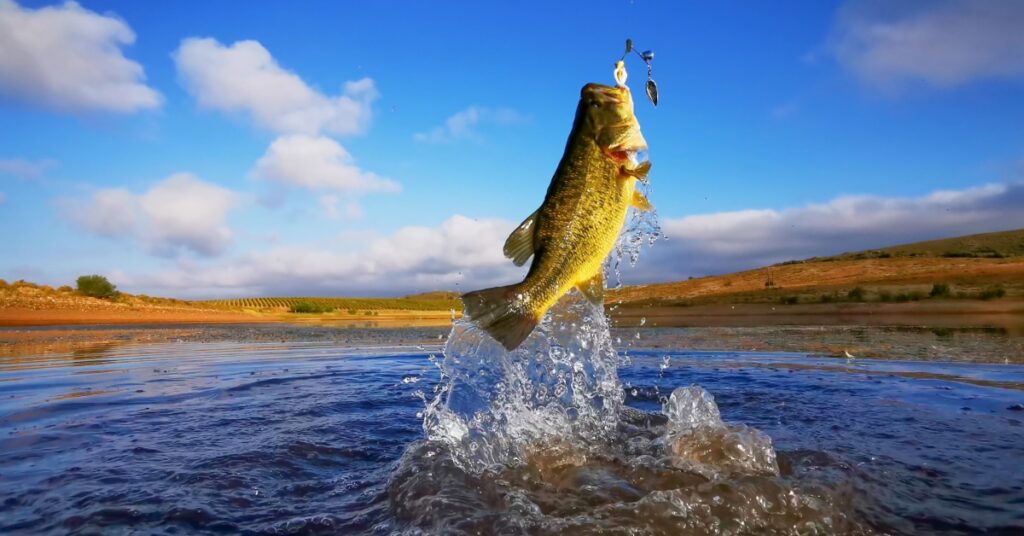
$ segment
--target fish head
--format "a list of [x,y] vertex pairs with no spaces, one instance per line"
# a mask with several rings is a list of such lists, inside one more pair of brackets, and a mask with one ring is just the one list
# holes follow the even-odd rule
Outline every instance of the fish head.
[[637,153],[647,149],[647,144],[641,132],[639,124],[634,114],[634,104],[628,87],[615,87],[591,83],[582,87],[578,115],[583,121],[584,135],[592,136],[599,147],[610,157],[621,160],[627,160],[635,157]]

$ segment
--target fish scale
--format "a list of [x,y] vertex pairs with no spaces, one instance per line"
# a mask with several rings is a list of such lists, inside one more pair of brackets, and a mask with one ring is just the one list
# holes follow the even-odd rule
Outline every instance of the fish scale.
[[[573,287],[592,278],[601,271],[604,259],[612,249],[625,219],[635,187],[635,178],[619,178],[619,164],[604,156],[595,142],[585,140],[575,146],[562,180],[553,182],[538,217],[536,241],[540,244],[526,281],[540,283],[530,287],[529,296],[545,310]],[[547,247],[561,243],[566,247]]]
[[603,298],[603,262],[614,246],[631,205],[647,211],[650,203],[636,191],[635,181],[646,178],[650,163],[636,164],[633,157],[647,146],[633,112],[633,102],[628,88],[588,84],[583,87],[574,122],[563,154],[541,206],[512,233],[505,245],[505,254],[519,266],[533,255],[530,271],[521,283],[471,292],[463,296],[466,315],[509,350],[515,349],[531,332],[549,308],[575,286],[592,301],[599,304]]

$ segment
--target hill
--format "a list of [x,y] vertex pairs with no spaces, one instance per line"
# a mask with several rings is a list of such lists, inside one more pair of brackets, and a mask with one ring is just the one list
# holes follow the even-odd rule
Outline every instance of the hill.
[[801,262],[814,262],[838,260],[855,260],[871,258],[912,257],[974,258],[1003,258],[1024,256],[1024,229],[985,233],[899,245],[873,250],[849,253],[828,257],[814,257]]
[[986,299],[1024,296],[1024,229],[943,239],[825,257],[817,257],[729,274],[695,278],[684,281],[625,287],[611,292],[612,301],[628,306],[679,306],[724,303],[802,303],[916,301],[924,299]]

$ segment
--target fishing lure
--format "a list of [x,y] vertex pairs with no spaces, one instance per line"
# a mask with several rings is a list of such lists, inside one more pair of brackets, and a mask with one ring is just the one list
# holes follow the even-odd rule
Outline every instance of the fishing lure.
[[626,39],[625,51],[620,59],[616,64],[615,75],[616,84],[624,88],[627,74],[625,68],[624,61],[627,55],[631,52],[636,53],[647,66],[647,80],[645,86],[647,97],[656,108],[659,98],[657,85],[652,76],[653,69],[652,64],[654,57],[654,51],[648,50],[641,52],[635,49],[631,39]]

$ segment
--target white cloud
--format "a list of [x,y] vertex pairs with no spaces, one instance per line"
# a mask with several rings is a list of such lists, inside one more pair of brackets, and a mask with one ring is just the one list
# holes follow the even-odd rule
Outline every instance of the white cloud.
[[365,215],[361,205],[353,201],[347,202],[340,212],[338,206],[339,200],[338,196],[331,194],[320,196],[319,201],[325,217],[329,219],[337,219],[341,217],[347,220],[356,220],[360,219]]
[[456,113],[448,118],[443,125],[434,128],[427,132],[414,134],[414,140],[424,142],[443,143],[467,139],[479,140],[480,136],[477,131],[477,127],[484,124],[503,125],[517,124],[525,121],[525,117],[517,111],[507,108],[490,108],[475,106],[471,106]]
[[843,66],[854,72],[866,85],[892,93],[915,81],[938,87],[951,87],[986,78],[1024,78],[1024,2],[991,0],[953,0],[941,2],[890,2],[874,0],[857,0],[849,3],[840,10],[829,40],[829,48]]
[[824,203],[778,210],[766,209],[716,213],[664,220],[662,227],[669,240],[658,242],[642,256],[637,269],[624,273],[624,279],[631,282],[676,280],[692,275],[717,274],[762,266],[788,260],[889,246],[904,243],[983,232],[1024,227],[1024,183],[989,184],[964,190],[940,191],[916,198],[892,198],[873,196],[843,196]]
[[87,229],[97,234],[110,237],[130,235],[135,233],[139,216],[136,196],[126,189],[117,188],[115,189],[104,189],[94,192],[88,203],[72,206],[72,210],[69,214],[73,220],[79,223]]
[[57,165],[55,161],[50,159],[38,160],[29,160],[16,158],[14,159],[0,159],[0,174],[9,175],[26,180],[39,178],[48,170]]
[[77,111],[103,111],[128,113],[161,106],[162,96],[146,85],[142,65],[123,56],[122,46],[133,44],[135,35],[127,24],[118,18],[89,11],[74,2],[32,10],[22,7],[10,0],[0,0],[0,91],[18,99],[60,110]]
[[232,113],[247,113],[260,126],[280,134],[298,133],[312,135],[323,133],[341,135],[355,134],[364,131],[371,117],[371,103],[379,96],[370,78],[347,82],[338,96],[327,96],[306,84],[299,76],[279,66],[266,48],[256,41],[239,41],[227,47],[212,38],[189,38],[182,41],[174,56],[178,71],[184,85],[202,107]]
[[394,181],[363,170],[354,164],[354,158],[339,144],[330,138],[301,135],[279,137],[272,142],[266,153],[259,159],[251,172],[253,178],[316,191],[328,191],[355,195],[374,192],[389,193],[401,191],[400,186]]
[[496,219],[474,219],[456,214],[436,227],[405,227],[388,236],[372,239],[360,250],[345,253],[327,247],[295,246],[249,253],[227,260],[210,263],[182,262],[177,269],[157,274],[119,277],[125,286],[167,295],[194,297],[210,297],[240,295],[392,295],[425,290],[454,289],[470,290],[491,285],[512,283],[522,278],[523,270],[515,267],[502,254],[501,245],[514,226],[512,222]]
[[152,252],[161,255],[171,255],[183,249],[205,256],[212,256],[223,252],[234,234],[226,224],[227,213],[237,205],[237,196],[231,191],[211,183],[206,182],[191,174],[179,173],[162,180],[140,195],[121,188],[97,190],[87,201],[65,201],[60,205],[67,217],[93,233],[109,237],[130,237],[136,239]]

